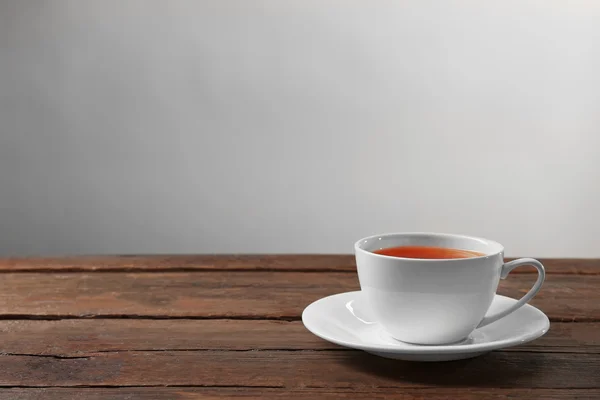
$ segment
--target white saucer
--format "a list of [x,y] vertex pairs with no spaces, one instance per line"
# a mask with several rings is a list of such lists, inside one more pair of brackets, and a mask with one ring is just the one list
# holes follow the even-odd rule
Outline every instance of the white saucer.
[[[526,343],[543,335],[548,331],[550,323],[546,315],[538,309],[530,305],[526,305],[509,315],[487,326],[476,330],[464,341],[456,344],[431,346],[409,344],[394,339],[386,333],[370,314],[360,291],[354,291],[330,296],[319,300],[311,304],[303,311],[302,320],[307,329],[321,338],[336,344],[365,351],[382,357],[414,361],[445,361],[472,358],[494,350]],[[489,312],[508,307],[517,300],[496,294]]]

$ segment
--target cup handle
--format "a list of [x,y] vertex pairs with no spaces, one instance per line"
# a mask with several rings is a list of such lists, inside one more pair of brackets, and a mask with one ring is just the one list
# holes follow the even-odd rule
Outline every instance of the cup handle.
[[535,296],[540,289],[545,279],[545,270],[543,265],[537,260],[530,258],[521,258],[504,264],[501,268],[501,279],[505,279],[514,268],[525,265],[532,265],[537,269],[538,275],[537,280],[531,289],[519,300],[514,304],[506,309],[490,315],[486,315],[476,328],[480,328],[496,321],[515,311],[524,305]]

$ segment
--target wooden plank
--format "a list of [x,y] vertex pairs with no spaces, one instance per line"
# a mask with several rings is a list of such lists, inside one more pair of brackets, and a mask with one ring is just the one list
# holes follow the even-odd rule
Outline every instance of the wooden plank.
[[0,271],[69,271],[73,272],[96,271],[192,271],[215,270],[220,271],[227,270],[298,271],[304,272],[319,271],[341,272],[346,271],[356,272],[354,255],[304,255],[282,254],[280,255],[146,255],[86,256],[52,258],[6,258],[0,259]]
[[[83,357],[102,352],[212,350],[231,350],[235,351],[256,350],[341,350],[342,348],[314,336],[298,321],[293,322],[261,320],[136,320],[95,319],[85,320],[34,321],[30,320],[0,321],[0,355],[42,355],[60,357]],[[600,354],[600,323],[554,323],[546,335],[530,343],[509,349],[508,351],[588,353]]]
[[360,351],[327,351],[175,351],[102,353],[82,358],[60,358],[40,356],[0,356],[0,386],[174,386],[237,386],[285,388],[336,388],[366,390],[374,388],[414,388],[440,386],[456,388],[470,387],[523,388],[596,388],[600,386],[600,354],[494,352],[474,359],[442,363],[410,363],[376,357]]
[[[75,318],[99,317],[212,318],[254,318],[299,319],[303,308],[315,300],[328,295],[358,289],[358,280],[354,274],[339,273],[249,272],[225,272],[133,273],[57,273],[51,274],[29,273],[16,273],[4,274],[0,280],[0,318],[60,317]],[[600,276],[562,275],[558,277],[547,279],[540,293],[533,299],[532,304],[540,308],[554,321],[600,321]],[[534,275],[516,274],[501,282],[499,293],[518,298],[528,290],[534,279]]]
[[550,329],[547,334],[536,340],[525,345],[518,346],[510,349],[516,351],[534,351],[557,352],[581,352],[596,353],[600,352],[600,323],[562,323],[556,322],[551,324]]
[[446,400],[450,399],[461,400],[503,400],[514,398],[525,400],[562,400],[566,399],[595,400],[600,399],[600,389],[548,389],[476,388],[411,388],[399,390],[392,388],[383,388],[364,391],[336,389],[298,389],[294,390],[266,388],[216,388],[182,387],[171,388],[159,387],[127,388],[45,388],[41,389],[19,388],[0,390],[0,400],[104,400],[129,400],[133,399],[148,400],[164,399],[177,400],[194,400],[199,399],[208,400],[238,398],[249,400],[274,399],[299,399],[303,400],[326,399],[391,399],[414,400]]
[[[156,271],[251,270],[274,271],[291,271],[308,272],[312,271],[331,272],[356,272],[354,255],[308,254],[301,255],[285,254],[279,255],[149,255],[129,256],[125,255],[117,256],[79,256],[52,258],[0,258],[0,272],[31,271],[43,272],[54,271],[71,272],[114,271]],[[600,259],[541,259],[549,274],[571,274],[600,275]],[[533,273],[535,269],[519,268],[513,273]]]

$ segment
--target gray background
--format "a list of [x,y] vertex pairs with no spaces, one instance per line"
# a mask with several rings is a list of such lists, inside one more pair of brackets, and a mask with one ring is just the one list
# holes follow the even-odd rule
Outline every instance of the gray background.
[[189,1],[56,0],[50,1],[0,0],[0,254],[9,255],[84,253],[219,252],[350,252],[356,238],[380,232],[417,230],[467,233],[497,239],[505,244],[509,255],[600,257],[600,2],[576,0],[441,1],[221,0]]

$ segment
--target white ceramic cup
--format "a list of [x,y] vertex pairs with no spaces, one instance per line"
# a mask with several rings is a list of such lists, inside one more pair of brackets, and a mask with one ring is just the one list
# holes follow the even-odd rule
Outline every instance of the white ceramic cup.
[[[354,244],[358,275],[361,289],[375,318],[392,337],[403,342],[431,345],[447,344],[463,341],[475,329],[489,324],[513,312],[528,302],[540,289],[545,277],[544,266],[538,261],[528,257],[505,263],[503,257],[504,247],[500,244],[490,240],[460,235],[432,233],[392,233],[363,238]],[[487,313],[494,297],[500,280],[505,278],[514,268],[524,265],[534,266],[538,273],[537,281],[529,291],[511,307],[492,313]],[[475,251],[485,254],[479,257],[455,259],[422,259],[394,257],[377,254],[372,251],[397,246],[431,246]]]

